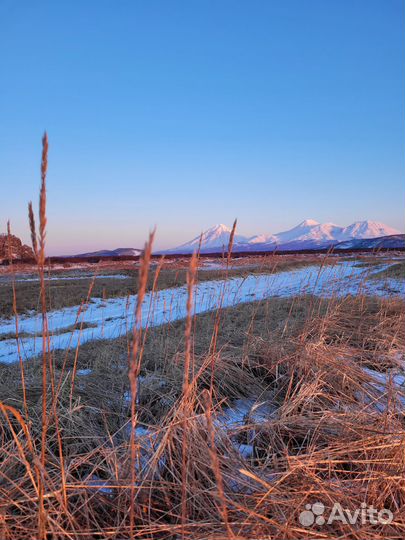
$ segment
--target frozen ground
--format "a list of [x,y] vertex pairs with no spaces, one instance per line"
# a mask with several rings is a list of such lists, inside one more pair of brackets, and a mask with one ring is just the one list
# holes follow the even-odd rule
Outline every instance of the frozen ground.
[[[208,281],[200,283],[195,287],[194,310],[196,314],[217,309],[219,307],[230,307],[242,303],[266,299],[272,297],[288,297],[303,294],[313,294],[324,297],[354,295],[361,293],[368,295],[405,297],[405,282],[396,280],[365,280],[370,273],[369,268],[356,266],[356,262],[338,262],[335,266],[326,266],[320,271],[320,266],[311,266],[269,275],[253,275],[243,278],[233,278],[226,281]],[[77,305],[48,313],[51,349],[65,349],[95,339],[111,339],[124,335],[132,328],[134,321],[134,311],[137,296],[104,300],[95,297],[83,311]],[[186,317],[187,287],[180,287],[147,294],[144,300],[142,318],[142,326],[156,326]],[[41,327],[43,318],[38,313],[19,317],[20,346],[22,358],[27,359],[40,353],[42,349]],[[18,360],[14,320],[0,320],[0,362],[9,363]],[[379,272],[388,265],[373,266],[372,272]],[[81,331],[80,324],[85,323]],[[73,324],[77,328],[72,332]]]

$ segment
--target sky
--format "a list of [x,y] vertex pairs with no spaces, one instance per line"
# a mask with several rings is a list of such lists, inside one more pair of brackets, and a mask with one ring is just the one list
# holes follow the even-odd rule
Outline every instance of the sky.
[[368,218],[404,230],[405,172],[404,98],[405,94],[404,0],[79,0],[60,1],[0,0],[0,231],[5,231],[8,218],[14,233],[28,243],[27,202],[32,199],[37,207],[40,176],[41,137],[46,128],[49,136],[48,205],[48,254],[71,254],[91,250],[143,246],[149,231],[157,226],[157,250],[183,243],[216,223],[230,224],[238,217],[238,232],[247,236],[284,230],[307,218],[344,225]]

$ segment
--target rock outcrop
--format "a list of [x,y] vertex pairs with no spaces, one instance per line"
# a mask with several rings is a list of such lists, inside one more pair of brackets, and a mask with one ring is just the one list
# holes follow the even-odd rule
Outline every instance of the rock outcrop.
[[[33,259],[34,255],[33,250],[28,246],[23,244],[21,240],[17,237],[13,235],[10,235],[10,239],[11,255],[12,259]],[[9,258],[9,238],[7,234],[0,234],[0,262],[7,261]]]

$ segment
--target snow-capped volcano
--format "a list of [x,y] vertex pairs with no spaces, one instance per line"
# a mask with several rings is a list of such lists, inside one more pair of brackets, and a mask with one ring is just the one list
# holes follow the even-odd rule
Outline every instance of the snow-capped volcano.
[[322,224],[312,219],[306,219],[298,225],[291,229],[271,235],[260,235],[252,238],[249,243],[255,244],[258,243],[272,243],[280,245],[293,241],[316,240],[335,240],[343,228],[331,223]]
[[320,225],[317,221],[310,219],[306,219],[298,225],[290,230],[274,234],[269,235],[263,234],[255,236],[248,241],[252,244],[263,243],[284,243],[303,235],[308,234],[313,227]]
[[386,225],[383,223],[365,220],[366,221],[359,221],[355,222],[347,227],[343,229],[343,234],[347,239],[352,238],[364,239],[367,238],[375,238],[385,236],[400,234],[398,230]]
[[[167,250],[166,253],[189,253],[197,250],[199,246],[201,237],[201,246],[202,250],[207,251],[212,250],[216,251],[227,250],[232,229],[223,224],[217,224],[196,237],[190,241],[183,244],[171,250]],[[241,235],[235,234],[234,243],[244,243],[248,242],[248,238]]]
[[[332,223],[320,223],[312,219],[307,219],[291,229],[274,234],[261,234],[249,238],[245,236],[236,234],[234,241],[234,251],[262,251],[278,249],[291,250],[329,247],[344,241],[355,239],[367,239],[400,234],[400,231],[382,223],[371,221],[357,221],[346,227],[342,227]],[[229,241],[231,229],[225,225],[219,224],[202,233],[201,252],[219,252],[227,248]],[[200,242],[200,234],[192,240],[176,248],[167,251],[164,253],[189,253],[197,250]]]

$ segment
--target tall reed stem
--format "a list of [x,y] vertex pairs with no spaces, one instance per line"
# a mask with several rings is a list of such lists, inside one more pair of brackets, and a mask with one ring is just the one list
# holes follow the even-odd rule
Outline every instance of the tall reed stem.
[[186,307],[187,311],[185,330],[185,356],[184,367],[183,390],[183,408],[182,413],[183,417],[182,430],[182,472],[181,470],[182,484],[181,512],[182,534],[183,539],[186,534],[187,506],[188,461],[187,460],[188,443],[187,426],[187,420],[190,413],[189,401],[190,397],[189,389],[190,385],[190,368],[191,362],[192,340],[193,304],[194,289],[197,266],[197,254],[193,253],[190,263],[187,275],[187,290],[188,294]]
[[149,236],[149,240],[145,245],[144,251],[141,259],[139,271],[139,282],[135,312],[135,318],[133,330],[133,340],[132,351],[129,360],[129,368],[128,373],[130,385],[131,397],[131,424],[130,447],[130,465],[131,469],[130,474],[131,481],[130,494],[130,536],[131,540],[135,537],[135,533],[134,529],[135,523],[135,504],[136,460],[136,435],[137,413],[136,407],[138,390],[138,378],[141,366],[142,355],[140,351],[142,342],[142,307],[147,287],[152,248],[155,232],[154,230]]

